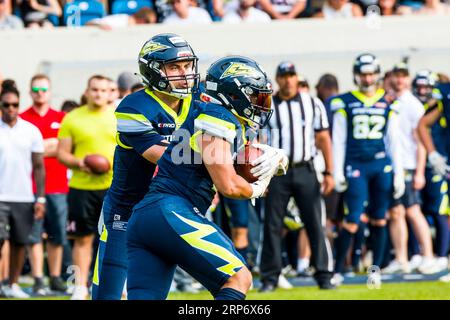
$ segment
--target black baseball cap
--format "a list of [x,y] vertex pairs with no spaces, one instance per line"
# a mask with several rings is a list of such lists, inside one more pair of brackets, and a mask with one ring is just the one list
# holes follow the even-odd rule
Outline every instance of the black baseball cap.
[[292,62],[286,61],[284,61],[279,64],[276,71],[276,76],[282,76],[287,74],[291,74],[292,75],[297,74],[295,66]]
[[406,75],[409,75],[409,69],[407,64],[403,62],[395,64],[392,70],[392,73],[402,73]]

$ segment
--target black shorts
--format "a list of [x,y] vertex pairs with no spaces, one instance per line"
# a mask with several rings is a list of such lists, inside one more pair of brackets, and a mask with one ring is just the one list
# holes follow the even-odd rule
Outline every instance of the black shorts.
[[31,233],[34,221],[34,203],[5,202],[0,202],[0,240],[4,240],[9,239],[13,244],[25,245],[29,244],[29,237]]
[[67,235],[74,237],[84,236],[93,234],[97,232],[97,227],[102,207],[104,197],[108,189],[102,190],[83,190],[71,188],[70,187],[67,199],[68,203],[68,216]]
[[329,195],[325,196],[324,197],[325,204],[326,208],[326,217],[334,223],[341,222],[344,218],[344,210],[343,193],[337,193],[337,192],[333,190]]
[[407,209],[415,205],[420,205],[422,204],[420,192],[419,190],[414,189],[413,184],[413,176],[414,170],[407,170],[405,174],[405,192],[401,198],[397,199],[392,198],[391,201],[390,209],[395,207],[401,204]]

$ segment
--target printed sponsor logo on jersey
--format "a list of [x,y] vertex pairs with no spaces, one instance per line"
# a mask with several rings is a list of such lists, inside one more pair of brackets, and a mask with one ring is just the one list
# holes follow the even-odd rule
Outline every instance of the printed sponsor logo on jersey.
[[233,62],[230,65],[224,72],[221,76],[220,79],[222,79],[228,77],[246,76],[250,76],[258,74],[258,71],[254,68],[249,66],[242,63]]
[[351,176],[355,178],[357,178],[361,176],[361,174],[359,170],[357,169],[355,170],[353,170]]
[[176,126],[176,124],[172,123],[158,123],[158,128],[175,128]]
[[116,221],[120,220],[121,216],[116,214],[114,216],[114,221]]
[[354,102],[349,104],[349,108],[354,108],[363,106],[362,105],[362,103],[360,102]]
[[380,108],[385,108],[387,107],[387,103],[383,102],[378,102],[374,104],[375,107]]
[[56,122],[52,122],[50,126],[51,129],[59,129],[60,127],[60,123]]
[[162,135],[166,141],[170,142],[174,140],[173,135]]
[[140,53],[140,56],[142,56],[148,53],[154,52],[170,48],[169,46],[156,42],[150,41],[143,47]]

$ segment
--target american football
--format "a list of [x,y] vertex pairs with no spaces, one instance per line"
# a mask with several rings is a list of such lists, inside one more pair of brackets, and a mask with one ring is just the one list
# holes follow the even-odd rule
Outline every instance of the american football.
[[84,162],[88,168],[90,168],[91,171],[96,174],[103,174],[109,171],[111,167],[109,160],[105,157],[101,155],[97,154],[91,154],[93,155],[89,155],[84,158]]

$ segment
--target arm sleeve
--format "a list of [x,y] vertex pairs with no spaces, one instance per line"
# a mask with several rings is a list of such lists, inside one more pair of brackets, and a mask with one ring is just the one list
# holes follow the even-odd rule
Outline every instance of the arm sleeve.
[[315,111],[314,113],[315,115],[314,124],[314,128],[317,132],[318,131],[324,130],[329,128],[329,125],[327,113],[325,108],[323,104],[317,97],[313,99]]
[[225,117],[217,115],[211,114],[201,113],[194,121],[194,127],[196,132],[200,130],[209,135],[216,137],[222,138],[232,144],[236,136],[236,124]]
[[117,124],[117,141],[118,145],[126,149],[135,149],[139,154],[143,154],[148,149],[154,145],[160,144],[165,138],[156,131],[150,121],[143,115],[131,109],[122,108],[120,112],[116,112]]
[[393,166],[393,170],[395,174],[403,173],[402,157],[399,137],[398,113],[394,111],[390,111],[389,118],[387,126],[387,143],[388,151],[391,157]]
[[31,149],[32,153],[44,153],[44,147],[43,138],[41,133],[40,130],[33,126],[32,142]]
[[341,111],[334,112],[333,121],[332,140],[333,154],[334,166],[336,173],[344,175],[345,152],[346,148],[347,138],[347,118],[344,109],[340,109]]

